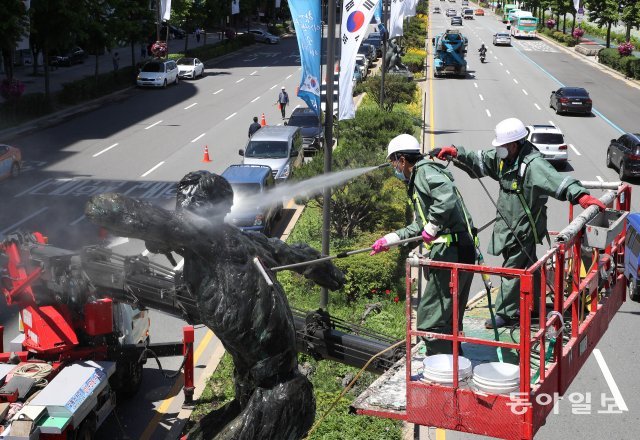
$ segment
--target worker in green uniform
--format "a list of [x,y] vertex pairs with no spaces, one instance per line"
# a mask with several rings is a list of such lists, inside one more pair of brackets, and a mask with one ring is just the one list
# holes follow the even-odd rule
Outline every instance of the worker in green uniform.
[[[371,255],[388,250],[389,246],[401,240],[422,235],[424,241],[430,249],[430,258],[435,261],[440,261],[473,264],[475,260],[475,251],[473,223],[453,182],[453,177],[442,165],[424,157],[421,153],[419,143],[415,137],[407,134],[402,134],[390,140],[387,159],[391,162],[397,177],[408,184],[408,195],[414,209],[415,219],[410,225],[382,237],[373,244]],[[453,334],[453,302],[450,286],[451,272],[446,269],[430,269],[426,273],[426,284],[417,311],[417,329],[434,333]],[[469,294],[473,274],[469,272],[459,272],[458,305],[459,329],[462,330],[462,321]],[[452,353],[452,342],[433,338],[426,338],[425,342],[428,355],[443,353]]]
[[[473,178],[491,177],[501,183],[497,202],[498,212],[488,251],[492,255],[502,255],[504,259],[503,267],[523,269],[530,266],[536,262],[536,244],[542,243],[543,238],[548,237],[546,204],[549,197],[580,204],[585,209],[592,205],[597,205],[601,210],[605,208],[604,204],[593,196],[574,177],[561,175],[538,151],[533,144],[526,140],[529,131],[519,119],[509,118],[498,123],[495,128],[495,138],[492,143],[495,149],[474,151],[469,151],[462,147],[449,146],[436,149],[432,152],[440,159],[455,158],[467,167],[467,173]],[[496,302],[496,327],[510,326],[519,319],[519,299],[520,285],[518,278],[504,278]],[[493,328],[490,318],[485,323],[485,328]],[[539,282],[534,285],[539,289]]]

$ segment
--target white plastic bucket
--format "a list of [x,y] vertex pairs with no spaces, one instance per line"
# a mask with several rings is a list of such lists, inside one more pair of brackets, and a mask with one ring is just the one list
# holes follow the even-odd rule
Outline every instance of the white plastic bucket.
[[514,364],[495,362],[491,362],[478,365],[473,369],[474,378],[482,381],[488,383],[504,384],[516,381],[519,381],[520,375],[519,366]]

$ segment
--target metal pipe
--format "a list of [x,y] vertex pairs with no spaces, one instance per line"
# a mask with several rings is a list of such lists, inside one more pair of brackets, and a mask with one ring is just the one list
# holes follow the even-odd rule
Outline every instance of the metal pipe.
[[[590,206],[574,219],[571,223],[558,233],[555,239],[556,243],[564,242],[564,243],[568,242],[579,233],[588,221],[592,220],[599,212],[599,208],[596,206]],[[608,206],[608,205],[612,204],[616,197],[616,192],[610,191],[601,196],[599,200]]]
[[[327,20],[327,56],[326,60],[327,66],[326,96],[325,119],[325,135],[324,174],[331,173],[332,165],[333,131],[333,97],[335,54],[336,3],[336,0],[328,0],[327,5],[328,9]],[[331,201],[331,188],[327,185],[323,191],[323,216],[322,239],[322,253],[328,255],[330,251]],[[321,288],[320,308],[326,309],[328,304],[329,294],[327,288]]]
[[588,189],[602,189],[617,190],[623,183],[619,181],[610,182],[598,181],[580,181],[581,185]]

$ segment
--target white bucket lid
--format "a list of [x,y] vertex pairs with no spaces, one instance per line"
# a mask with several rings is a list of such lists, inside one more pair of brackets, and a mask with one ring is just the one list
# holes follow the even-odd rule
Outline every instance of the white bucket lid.
[[[452,375],[447,376],[430,373],[429,371],[424,370],[422,374],[424,378],[429,381],[436,382],[442,384],[450,385],[453,383],[453,379]],[[470,376],[470,372],[468,373],[464,373],[460,372],[458,379],[463,380]]]
[[518,386],[520,382],[517,380],[505,382],[488,381],[477,376],[474,376],[473,380],[479,384],[485,385],[491,387],[507,387]]
[[506,394],[518,391],[519,389],[519,385],[511,386],[504,386],[500,387],[496,386],[488,386],[477,382],[474,377],[472,380],[475,385],[482,391],[493,394]]
[[478,365],[473,369],[474,377],[478,378],[485,381],[501,383],[508,383],[519,379],[520,375],[519,366],[514,364],[495,362],[491,362]]
[[[426,357],[423,361],[424,368],[433,372],[453,374],[453,354],[439,354]],[[459,372],[470,370],[472,365],[470,360],[462,356],[458,356],[458,366]]]

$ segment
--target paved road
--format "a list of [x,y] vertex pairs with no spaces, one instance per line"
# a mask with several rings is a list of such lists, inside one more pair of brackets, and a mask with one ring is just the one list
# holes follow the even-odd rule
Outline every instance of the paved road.
[[[570,168],[561,172],[585,180],[618,181],[617,173],[605,166],[605,155],[609,140],[620,136],[622,131],[638,130],[640,90],[603,71],[589,61],[583,61],[544,41],[515,41],[512,47],[492,47],[492,34],[505,28],[492,14],[465,22],[460,29],[469,39],[469,54],[470,75],[465,79],[441,78],[433,80],[433,135],[427,145],[443,146],[453,144],[475,149],[490,148],[494,125],[504,118],[516,116],[526,123],[552,123],[562,129],[569,144]],[[597,347],[615,382],[628,411],[617,414],[601,414],[607,407],[602,405],[601,398],[612,398],[615,386],[606,380],[603,368],[593,354],[576,378],[565,396],[575,393],[590,394],[591,404],[585,415],[572,414],[573,407],[566,397],[557,406],[558,415],[551,414],[536,438],[576,438],[578,432],[591,438],[613,438],[630,439],[638,437],[637,416],[640,405],[639,386],[627,372],[635,370],[638,350],[637,345],[628,335],[628,329],[633,328],[640,310],[639,304],[627,302]],[[588,88],[594,103],[593,117],[558,116],[549,107],[549,93],[563,84]],[[456,180],[476,223],[481,225],[493,218],[495,213],[489,200],[477,183],[458,170],[454,170]],[[567,224],[568,204],[552,200],[549,204],[549,229],[557,231]],[[431,32],[435,34],[449,28],[449,19],[443,15],[432,15]],[[486,64],[480,64],[477,50],[483,41],[489,49]],[[446,439],[468,439],[481,437],[446,431]],[[428,432],[424,428],[422,438],[444,438],[444,432]],[[639,207],[640,191],[634,191],[631,207]],[[493,197],[497,196],[497,184],[492,181],[486,181]],[[501,259],[485,255],[489,264],[501,265]],[[482,244],[488,243],[491,227],[480,236]]]
[[[202,168],[220,174],[228,165],[239,162],[238,149],[244,147],[247,129],[253,117],[264,112],[268,124],[282,124],[279,111],[274,104],[280,87],[284,85],[291,93],[292,107],[305,104],[293,94],[299,78],[299,59],[295,38],[285,38],[279,45],[271,46],[257,44],[225,57],[207,68],[205,78],[193,81],[181,81],[179,85],[165,90],[133,90],[120,101],[56,126],[21,138],[12,142],[22,149],[27,168],[18,179],[4,181],[0,186],[0,197],[3,203],[0,212],[0,233],[5,234],[17,228],[42,232],[49,237],[52,244],[72,249],[96,241],[98,230],[83,217],[83,208],[88,196],[109,190],[123,192],[168,207],[174,205],[174,183],[189,171]],[[173,382],[162,378],[154,362],[146,365],[142,390],[132,401],[119,406],[116,418],[112,416],[98,434],[99,439],[125,438],[150,439],[165,439],[183,400],[178,390],[172,389]],[[151,337],[153,342],[180,341],[183,321],[152,312]],[[113,251],[124,255],[144,252],[143,242],[113,239]],[[6,325],[5,344],[16,334],[16,312],[3,309],[2,323]],[[215,337],[201,353],[196,371],[199,375],[216,343]],[[163,367],[171,371],[179,366],[180,358],[163,360]],[[196,330],[196,347],[207,337],[205,329]],[[212,163],[201,163],[205,144],[209,149]],[[165,413],[163,421],[152,419],[158,409]],[[165,258],[151,255],[154,261],[169,265]],[[168,404],[163,399],[176,393],[176,398]]]

